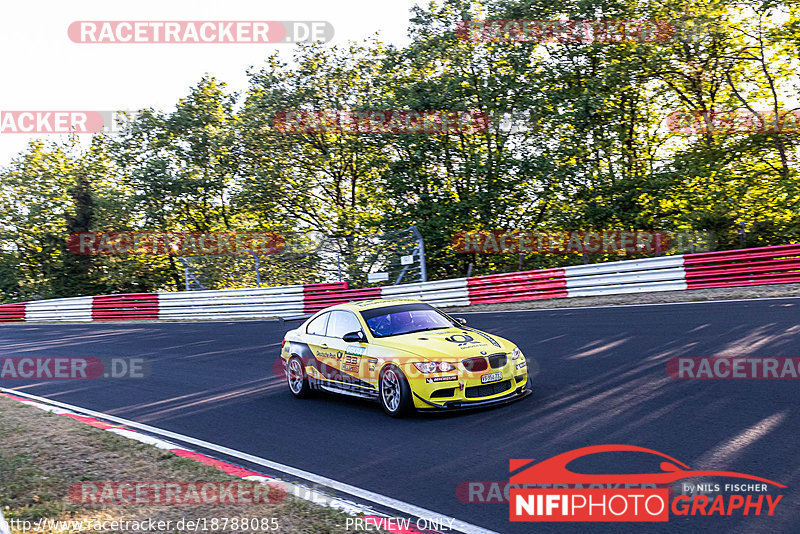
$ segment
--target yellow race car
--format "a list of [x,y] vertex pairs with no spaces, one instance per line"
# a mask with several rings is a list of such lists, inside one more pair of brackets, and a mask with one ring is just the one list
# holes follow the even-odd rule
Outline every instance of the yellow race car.
[[319,311],[284,337],[281,354],[290,391],[295,397],[302,398],[318,390],[378,400],[387,414],[396,418],[413,410],[454,410],[502,404],[521,399],[531,393],[526,359],[518,347],[506,340],[466,326],[465,319],[456,319],[421,301],[401,299],[380,299],[339,304]]

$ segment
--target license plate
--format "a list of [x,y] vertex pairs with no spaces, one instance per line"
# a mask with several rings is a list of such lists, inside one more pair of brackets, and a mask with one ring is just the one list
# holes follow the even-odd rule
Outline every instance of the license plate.
[[485,383],[497,381],[502,379],[504,377],[503,376],[502,372],[497,372],[488,374],[481,376],[481,383]]

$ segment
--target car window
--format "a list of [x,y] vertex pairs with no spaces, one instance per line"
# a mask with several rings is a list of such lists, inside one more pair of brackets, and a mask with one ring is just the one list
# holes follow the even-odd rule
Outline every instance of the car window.
[[443,329],[455,326],[448,318],[427,304],[409,304],[366,310],[362,313],[373,336],[378,337],[384,337],[422,331]]
[[307,326],[306,331],[308,334],[324,336],[326,331],[326,326],[329,319],[330,313],[324,313],[311,321]]
[[360,323],[353,313],[344,311],[333,311],[327,326],[327,336],[332,337],[342,338],[345,334],[362,330]]

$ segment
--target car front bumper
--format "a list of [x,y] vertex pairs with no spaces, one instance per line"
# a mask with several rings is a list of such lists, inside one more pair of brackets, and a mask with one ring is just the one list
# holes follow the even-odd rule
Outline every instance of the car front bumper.
[[414,393],[416,408],[421,411],[444,412],[461,411],[508,404],[525,398],[532,393],[532,389],[523,385],[502,396],[488,399],[478,400],[463,399],[449,400],[439,403],[425,399]]
[[[512,402],[526,396],[525,391],[530,389],[527,360],[518,361],[510,360],[501,367],[472,372],[462,370],[454,374],[450,372],[443,372],[436,375],[410,376],[409,383],[413,394],[414,408],[421,410],[441,410],[468,409]],[[503,374],[499,380],[483,383],[481,378],[488,373]],[[415,370],[410,368],[406,372],[412,372]]]

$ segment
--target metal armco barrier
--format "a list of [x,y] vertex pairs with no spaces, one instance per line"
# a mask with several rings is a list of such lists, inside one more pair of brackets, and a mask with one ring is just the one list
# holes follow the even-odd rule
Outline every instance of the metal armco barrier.
[[381,287],[358,289],[347,289],[347,282],[339,282],[341,283],[322,284],[318,284],[307,286],[304,291],[304,313],[312,313],[335,304],[357,300],[365,300],[381,298]]
[[76,322],[160,319],[165,320],[224,320],[290,317],[311,313],[337,303],[380,298],[405,298],[421,300],[440,307],[559,298],[800,282],[800,244],[622,261],[418,283],[395,286],[349,289],[346,282],[341,282],[230,290],[112,295],[70,298],[0,305],[0,322]]
[[589,265],[567,267],[564,269],[568,296],[573,297],[604,295],[687,289],[683,264],[685,256],[670,256],[664,257]]
[[188,319],[197,320],[225,320],[247,318],[263,318],[281,316],[296,316],[304,313],[304,285],[227,290],[196,291],[165,293],[159,293],[158,318],[172,320]]
[[159,296],[156,292],[147,294],[130,294],[97,296],[92,299],[92,320],[97,321],[115,320],[158,319]]
[[728,287],[769,284],[800,282],[800,244],[740,250],[724,251],[686,255],[685,260],[686,280],[689,289],[702,288]]
[[26,309],[27,303],[19,303],[15,304],[8,304],[0,306],[0,322],[25,322],[26,318]]
[[558,268],[503,274],[498,274],[467,278],[467,285],[470,304],[506,302],[567,297],[568,295],[564,268]]

